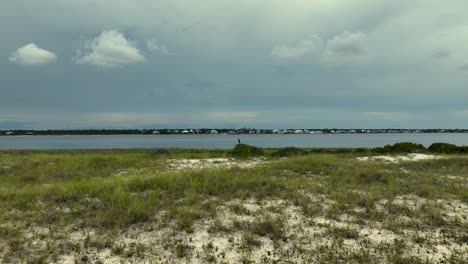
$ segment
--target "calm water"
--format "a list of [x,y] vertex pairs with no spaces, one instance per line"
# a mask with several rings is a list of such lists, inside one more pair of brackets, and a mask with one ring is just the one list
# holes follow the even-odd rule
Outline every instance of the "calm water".
[[237,142],[238,138],[244,143],[262,147],[283,147],[287,146],[306,147],[377,147],[398,142],[410,141],[422,144],[428,146],[435,142],[445,142],[460,145],[468,145],[468,134],[457,134],[441,133],[439,134],[327,134],[279,135],[121,135],[99,136],[12,136],[8,137],[4,136],[0,136],[0,149],[100,149],[123,148],[187,148],[228,149],[233,147]]

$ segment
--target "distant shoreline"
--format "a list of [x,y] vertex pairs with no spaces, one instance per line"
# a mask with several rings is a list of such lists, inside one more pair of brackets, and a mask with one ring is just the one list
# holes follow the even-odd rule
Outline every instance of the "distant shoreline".
[[454,133],[468,133],[468,129],[335,129],[266,129],[245,128],[241,129],[105,129],[73,130],[0,130],[0,136],[59,136],[94,135],[217,135],[221,134],[234,135],[244,135],[287,134],[424,134],[445,133],[449,134]]

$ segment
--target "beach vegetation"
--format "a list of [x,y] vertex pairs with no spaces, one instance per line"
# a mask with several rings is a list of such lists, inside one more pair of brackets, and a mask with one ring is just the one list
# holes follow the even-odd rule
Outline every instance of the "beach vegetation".
[[[110,260],[117,262],[180,263],[198,262],[203,263],[331,263],[465,263],[468,259],[467,237],[468,223],[468,156],[458,153],[430,155],[433,159],[394,162],[358,160],[364,156],[372,156],[376,153],[370,150],[336,149],[304,149],[304,153],[295,150],[291,152],[274,149],[252,150],[251,146],[240,146],[241,158],[233,158],[230,150],[198,150],[178,149],[156,150],[0,150],[0,263],[43,262],[105,263]],[[194,168],[179,168],[176,161],[184,159],[207,159],[226,158],[226,164],[212,163],[212,167]],[[391,148],[398,152],[391,155],[408,155],[401,150],[422,150],[419,145],[401,144]]]

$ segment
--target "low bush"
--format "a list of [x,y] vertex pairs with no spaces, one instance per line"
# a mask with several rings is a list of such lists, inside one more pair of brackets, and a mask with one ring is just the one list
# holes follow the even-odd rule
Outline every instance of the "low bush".
[[427,149],[430,151],[436,153],[444,153],[448,154],[459,153],[468,153],[468,146],[459,146],[452,144],[446,143],[442,143],[438,142],[440,143],[434,143]]
[[427,151],[427,149],[421,144],[419,144],[411,142],[399,142],[401,143],[396,143],[393,145],[387,145],[382,148],[381,147],[375,148],[374,147],[373,152],[378,153],[422,153]]
[[231,155],[238,158],[246,158],[251,157],[260,156],[264,155],[264,151],[260,148],[253,146],[252,146],[245,144],[237,144],[231,152]]
[[282,148],[271,154],[271,156],[276,157],[287,157],[296,156],[300,156],[308,154],[308,152],[303,149],[298,148],[294,147],[285,147],[287,148]]
[[458,146],[454,145],[455,144],[443,143],[433,143],[428,149],[429,151],[437,153],[454,153],[458,152]]
[[264,219],[254,223],[251,227],[251,233],[256,234],[260,236],[268,237],[275,241],[283,239],[285,234],[284,231],[284,226],[285,224],[283,220],[279,219],[274,219],[270,216],[268,216]]

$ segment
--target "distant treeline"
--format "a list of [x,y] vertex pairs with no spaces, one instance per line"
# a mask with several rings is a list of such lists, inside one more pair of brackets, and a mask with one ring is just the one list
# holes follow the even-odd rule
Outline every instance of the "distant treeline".
[[10,130],[0,131],[0,135],[120,135],[141,134],[152,134],[153,130],[124,129],[92,129],[86,130],[81,130]]
[[[0,130],[0,135],[143,135],[166,134],[182,134],[183,132],[189,134],[210,134],[214,129],[194,129],[196,130],[188,129],[79,129],[77,130]],[[217,132],[220,133],[227,133],[233,130],[228,129],[218,129]]]
[[35,135],[149,135],[160,134],[164,135],[181,134],[314,134],[318,133],[329,134],[345,134],[386,133],[468,133],[468,129],[280,129],[260,129],[252,128],[230,129],[223,128],[219,129],[206,128],[198,129],[185,129],[180,129],[88,129],[66,130],[0,130],[0,136]]

